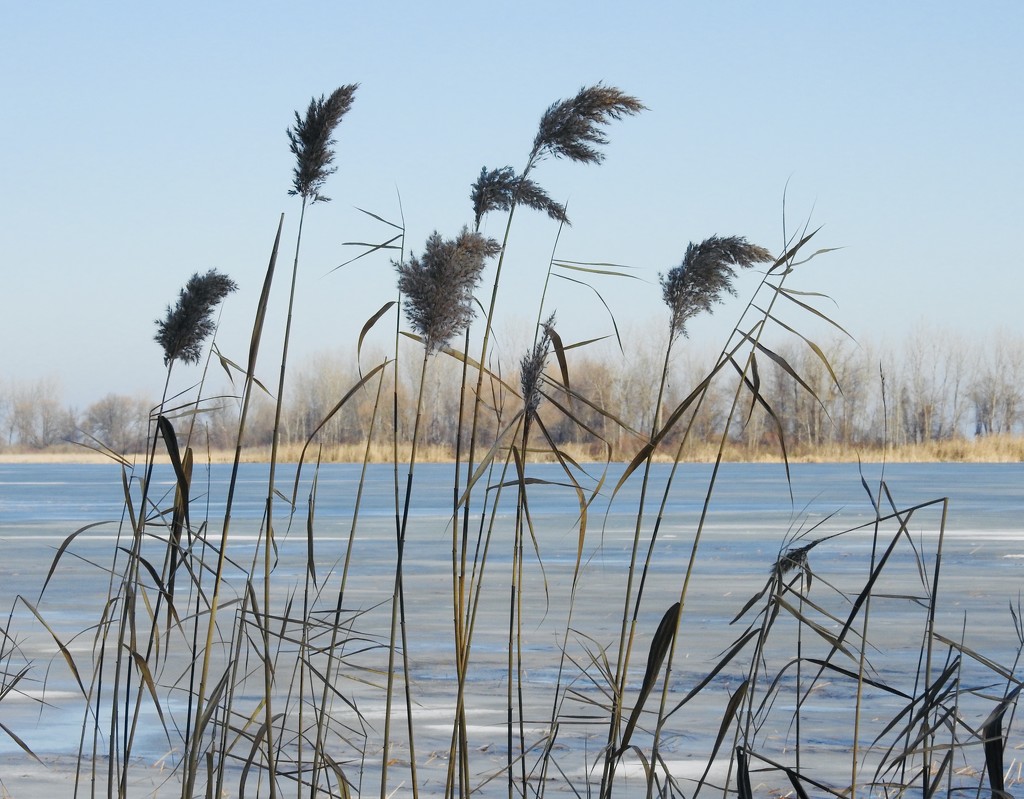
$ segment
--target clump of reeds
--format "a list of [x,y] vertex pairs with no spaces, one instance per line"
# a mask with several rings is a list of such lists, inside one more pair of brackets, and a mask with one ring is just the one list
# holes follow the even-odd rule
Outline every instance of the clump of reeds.
[[[233,471],[219,541],[206,541],[207,523],[190,523],[191,453],[180,456],[170,421],[158,422],[176,477],[177,492],[134,504],[125,488],[134,539],[129,567],[109,570],[123,578],[104,611],[103,631],[120,623],[118,640],[100,635],[88,721],[94,728],[93,764],[108,762],[108,795],[127,795],[128,775],[139,761],[131,747],[143,701],[152,700],[171,745],[181,747],[182,796],[225,794],[231,773],[238,776],[237,792],[277,796],[290,779],[296,792],[312,796],[389,795],[388,767],[409,767],[408,791],[441,790],[430,775],[419,781],[413,719],[417,699],[408,643],[403,562],[421,432],[427,363],[442,350],[479,372],[465,485],[455,471],[451,525],[454,647],[443,649],[458,677],[445,796],[482,794],[499,772],[508,778],[508,795],[542,795],[561,778],[576,795],[694,795],[710,783],[706,773],[687,791],[659,748],[684,725],[678,712],[695,697],[729,689],[724,712],[706,736],[695,724],[686,745],[713,738],[708,769],[732,733],[735,769],[722,787],[750,797],[750,762],[770,766],[802,796],[807,784],[832,795],[851,795],[856,787],[858,753],[850,786],[827,787],[800,763],[800,711],[811,689],[832,681],[862,689],[877,688],[900,706],[894,719],[878,721],[881,750],[871,784],[923,785],[928,796],[952,770],[950,753],[931,778],[929,753],[943,751],[942,729],[949,729],[949,753],[984,746],[993,792],[1002,791],[1003,716],[1020,691],[1012,669],[994,668],[1006,685],[994,716],[975,731],[958,713],[959,680],[954,660],[936,676],[931,667],[938,571],[911,547],[925,589],[904,597],[908,605],[927,607],[927,657],[911,685],[883,683],[886,673],[866,668],[867,612],[872,595],[895,598],[880,585],[887,559],[908,536],[914,508],[876,514],[875,523],[895,526],[889,546],[866,575],[862,590],[810,600],[809,550],[827,538],[783,552],[763,589],[735,615],[746,626],[706,673],[673,662],[699,542],[709,515],[717,471],[711,474],[684,573],[660,573],[659,589],[678,593],[655,629],[639,616],[646,582],[666,545],[658,539],[683,443],[671,464],[653,529],[645,527],[648,478],[654,452],[677,426],[685,428],[719,373],[738,372],[733,403],[723,414],[719,462],[744,391],[772,412],[760,390],[755,357],[795,371],[759,340],[762,328],[775,319],[770,301],[748,321],[742,315],[713,369],[662,419],[671,350],[691,319],[733,294],[737,270],[774,260],[767,250],[738,237],[713,237],[689,246],[681,264],[660,278],[671,326],[653,422],[610,501],[630,474],[644,467],[639,503],[627,510],[634,540],[628,562],[610,558],[596,577],[585,565],[601,561],[603,541],[590,553],[585,519],[606,478],[592,480],[557,444],[546,419],[560,413],[595,438],[601,436],[557,402],[551,386],[625,429],[599,402],[570,389],[565,351],[550,315],[519,365],[522,409],[502,395],[516,392],[486,357],[475,362],[449,345],[474,320],[475,295],[486,260],[505,253],[502,244],[467,229],[451,240],[433,233],[421,253],[395,263],[407,321],[424,346],[404,497],[399,493],[395,444],[395,548],[392,595],[375,604],[370,598],[380,587],[381,549],[366,550],[371,570],[355,596],[346,595],[346,580],[361,566],[356,541],[375,535],[357,516],[367,471],[359,479],[341,576],[315,568],[324,522],[316,513],[317,477],[310,488],[303,555],[277,545],[272,509],[281,496],[274,479],[289,327],[285,333],[268,491],[260,531],[264,570],[243,563],[229,538],[235,476]],[[600,163],[606,122],[638,113],[644,106],[616,89],[598,84],[547,108],[523,171],[483,169],[471,192],[476,228],[485,214],[526,205],[566,224],[565,210],[527,175],[545,157]],[[548,680],[527,680],[534,635],[535,585],[543,584],[545,620],[551,618],[548,581],[543,560],[548,525],[534,524],[528,493],[538,486],[572,491],[577,539],[568,610],[550,658],[560,660],[548,726],[537,744],[526,736]],[[475,700],[471,656],[477,621],[510,591],[506,684],[508,708],[505,762],[501,768],[470,736],[479,734],[465,716]],[[287,133],[296,162],[291,192],[306,204],[327,201],[322,188],[334,170],[333,131],[352,103],[354,84],[313,101]],[[214,309],[235,284],[211,271],[162,321],[157,336],[167,364],[198,361]],[[599,591],[601,617],[618,577],[626,583],[621,630],[610,631],[573,604],[578,591]],[[796,757],[783,763],[770,731],[782,727],[772,713],[795,704]],[[303,558],[305,590],[269,588],[279,558]],[[559,484],[532,470],[531,424],[563,470]],[[255,381],[256,354],[280,236],[280,227],[257,316],[246,374],[246,395]],[[393,745],[392,706],[400,691],[396,666],[404,684],[409,746]],[[507,582],[484,568],[491,543],[513,546]],[[619,760],[635,755],[644,768],[645,787],[615,769]],[[143,537],[171,550],[163,572],[142,549]],[[630,651],[650,639],[645,670],[630,669]],[[387,697],[383,732],[368,720],[381,693]],[[475,490],[480,521],[470,549],[469,500]],[[772,299],[785,296],[782,271],[768,270]],[[543,374],[553,349],[563,375],[560,386]],[[174,574],[181,562],[190,599],[175,598]],[[329,414],[363,389],[383,364],[352,386]],[[702,634],[686,636],[688,664],[697,663]],[[476,426],[476,411],[485,406],[498,432]],[[514,521],[509,521],[501,490],[516,490]],[[496,277],[481,350],[485,356],[497,287]],[[247,398],[242,401],[235,466],[242,446]],[[592,741],[604,729],[607,743],[595,763]],[[4,666],[6,632],[0,629],[0,678],[12,672]],[[157,635],[162,602],[168,606],[166,638]],[[490,447],[483,464],[472,464],[475,445]],[[493,630],[483,630],[480,650],[495,646]],[[774,264],[789,264],[806,238]],[[184,661],[166,659],[171,648],[184,647]],[[527,572],[531,544],[540,576]],[[297,472],[289,510],[296,511],[299,479]],[[373,407],[376,418],[384,384],[380,381]],[[76,532],[61,547],[53,565],[75,540]],[[865,617],[859,640],[853,622]],[[920,777],[907,764],[921,760]],[[70,667],[75,659],[57,642]],[[810,681],[798,671],[814,666]],[[563,749],[558,737],[577,739]]]
[[233,280],[211,268],[206,274],[195,273],[181,290],[175,306],[168,306],[164,318],[156,320],[157,330],[154,338],[163,350],[165,366],[176,360],[196,364],[201,359],[203,344],[215,329],[213,313],[217,305],[229,294],[237,289],[237,285]]

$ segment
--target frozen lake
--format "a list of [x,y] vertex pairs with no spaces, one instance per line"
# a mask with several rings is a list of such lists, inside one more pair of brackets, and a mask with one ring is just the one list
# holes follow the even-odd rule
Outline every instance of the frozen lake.
[[[95,648],[95,629],[110,591],[110,567],[120,547],[130,546],[120,469],[113,465],[31,465],[0,465],[0,598],[12,614],[11,631],[32,668],[28,678],[0,702],[0,720],[38,753],[59,762],[79,749],[85,702],[52,638],[17,596],[28,599],[76,659],[87,685]],[[808,554],[815,579],[808,595],[840,618],[899,525],[888,521],[873,539],[874,510],[861,478],[877,496],[882,467],[856,464],[794,464],[789,485],[782,465],[724,463],[714,490],[681,620],[670,706],[702,679],[746,624],[729,624],[750,597],[763,588],[782,549],[826,538]],[[883,474],[898,510],[924,505],[912,515],[874,592],[869,638],[876,679],[895,681],[916,671],[925,619],[920,602],[930,588],[943,519],[942,498],[949,498],[942,545],[937,631],[1011,668],[1020,648],[1010,613],[1024,584],[1024,464],[893,464]],[[542,739],[556,719],[566,732],[557,739],[568,779],[583,781],[596,760],[606,729],[596,653],[606,649],[613,667],[640,493],[638,474],[609,502],[622,466],[613,466],[590,509],[571,620],[568,613],[580,534],[576,493],[564,485],[529,484],[527,493],[536,541],[525,544],[522,622],[525,736]],[[451,466],[419,465],[416,469],[405,559],[405,596],[419,779],[426,787],[443,785],[454,707],[451,520]],[[381,657],[388,634],[396,548],[394,469],[376,465],[370,469],[354,534],[344,604],[345,629],[377,652],[351,654],[351,672],[339,672],[337,691],[358,708],[357,741],[370,750],[383,725]],[[508,488],[498,500],[469,672],[468,730],[477,784],[506,762],[509,612],[515,491]],[[681,465],[669,493],[638,622],[628,690],[638,690],[651,637],[664,611],[678,599],[711,474],[710,465]],[[312,544],[320,602],[332,606],[352,526],[359,466],[333,464],[319,467]],[[682,780],[702,769],[729,693],[747,676],[748,658],[724,669],[715,684],[672,717],[664,735],[663,757]],[[277,557],[272,578],[274,603],[301,602],[308,551],[307,514],[313,469],[303,469],[293,518],[283,500],[275,506]],[[267,482],[267,466],[243,464],[232,515],[227,578],[231,597],[243,597],[243,574],[257,553]],[[848,751],[853,686],[831,679],[803,707],[803,741],[808,753],[821,752],[820,775],[829,778],[828,753]],[[219,541],[229,466],[198,466],[193,477],[192,526],[208,520],[208,538]],[[180,732],[147,716],[136,742],[135,755],[166,766],[180,756]],[[777,755],[791,745],[793,704],[779,701],[759,730],[759,743]],[[641,551],[645,551],[670,467],[654,468],[641,535]],[[171,656],[160,676],[170,715],[183,672]],[[169,467],[158,471],[152,498],[158,508],[168,507],[175,485]],[[989,669],[965,658],[964,679],[990,684],[992,696],[1004,691]],[[529,477],[565,484],[565,477],[556,466],[534,466]],[[25,757],[9,738],[0,734],[0,754],[11,763]],[[46,589],[39,595],[59,546],[77,530]],[[280,467],[276,487],[291,496],[295,467]],[[601,469],[589,466],[574,477],[589,491]],[[396,786],[409,773],[396,756]],[[497,778],[481,792],[508,792]],[[373,764],[363,764],[362,778],[373,784]],[[650,746],[651,735],[638,731],[637,746]],[[978,700],[975,711],[981,719],[992,707]],[[158,570],[159,538],[150,547]],[[626,756],[621,771],[640,768]],[[781,631],[780,646],[796,645]],[[936,654],[939,669],[949,650]],[[881,698],[877,717],[888,712]]]

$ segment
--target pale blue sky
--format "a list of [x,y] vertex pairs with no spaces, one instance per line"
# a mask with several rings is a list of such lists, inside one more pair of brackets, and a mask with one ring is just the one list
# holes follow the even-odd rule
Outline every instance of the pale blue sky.
[[[152,325],[191,273],[215,267],[233,276],[243,288],[227,302],[219,342],[226,355],[242,360],[278,214],[286,213],[283,264],[289,266],[300,203],[287,195],[293,166],[284,131],[312,97],[346,83],[360,83],[354,106],[337,131],[337,172],[324,189],[334,202],[313,207],[307,218],[293,345],[294,358],[352,344],[364,319],[394,295],[394,274],[383,257],[327,273],[355,253],[342,242],[382,238],[385,232],[354,207],[397,218],[400,191],[411,248],[418,251],[432,229],[453,236],[471,217],[467,191],[482,166],[522,166],[543,109],[588,84],[605,81],[639,97],[650,111],[610,126],[606,163],[599,167],[546,161],[533,175],[556,199],[567,200],[574,226],[561,237],[560,257],[631,264],[647,282],[598,284],[622,323],[641,326],[664,315],[656,276],[678,263],[688,242],[714,234],[741,235],[776,251],[781,247],[784,191],[790,226],[821,224],[820,246],[841,247],[794,278],[794,287],[831,294],[835,318],[857,337],[894,341],[923,320],[977,338],[1002,327],[1021,330],[1022,259],[1016,238],[1024,218],[1024,47],[1024,6],[1018,2],[850,3],[564,3],[527,1],[512,3],[147,3],[6,2],[0,14],[0,97],[7,143],[0,150],[0,379],[22,381],[57,376],[68,400],[82,406],[110,391],[158,395],[164,372]],[[514,228],[501,304],[506,325],[530,325],[555,231],[551,222],[523,215]],[[594,298],[560,285],[553,299],[566,342],[609,332]],[[287,294],[283,273],[274,295],[266,352],[278,350]],[[734,322],[733,305],[692,330],[698,343]],[[267,356],[264,377],[273,383],[274,357]]]

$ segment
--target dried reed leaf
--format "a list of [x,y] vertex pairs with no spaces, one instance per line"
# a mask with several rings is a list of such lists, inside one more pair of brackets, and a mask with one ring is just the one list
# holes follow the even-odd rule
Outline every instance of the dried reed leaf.
[[614,263],[594,262],[583,262],[560,260],[556,260],[551,263],[555,267],[567,270],[593,274],[627,278],[637,280],[642,280],[641,276],[629,274],[621,270],[637,269],[634,267]]
[[397,304],[397,301],[392,300],[387,302],[364,323],[357,340],[357,363],[361,356],[361,349],[366,336],[384,314]]
[[[591,290],[597,297],[604,307],[608,315],[613,327],[614,335],[618,343],[620,351],[624,352],[622,341],[615,317],[610,307],[596,288],[583,281],[576,280],[567,276],[556,273],[555,276],[567,281],[579,284]],[[566,349],[582,346],[593,342],[602,340],[607,337],[602,337],[598,339],[592,339],[586,342],[580,342],[570,346]]]
[[747,692],[750,683],[749,678],[744,680],[730,697],[724,713],[704,771],[697,784],[697,791],[705,784],[713,764],[728,731]]
[[63,555],[67,549],[75,540],[81,534],[89,530],[100,526],[115,523],[111,520],[97,522],[91,523],[79,528],[65,538],[58,547],[50,565],[36,601],[37,603],[42,601],[45,591]]
[[628,745],[646,701],[656,681],[665,657],[668,652],[675,637],[681,605],[677,601],[665,612],[651,641],[645,673],[639,694],[623,732],[620,746],[613,757],[620,758]]
[[0,721],[0,727],[11,739],[16,744],[27,754],[39,763],[43,765],[43,762],[27,744],[5,724]]
[[760,634],[757,628],[748,630],[734,642],[710,671],[666,714],[666,718],[674,714],[703,690],[726,666],[730,664],[750,641]]
[[79,670],[70,649],[65,645],[56,632],[46,621],[34,604],[27,600],[24,596],[18,595],[15,599],[22,602],[39,622],[50,636],[69,668],[83,696],[88,700],[88,693],[81,678]]
[[403,240],[404,232],[380,243],[354,242],[342,242],[343,246],[361,246],[367,248],[362,252],[356,256],[343,262],[330,270],[326,274],[330,274],[350,264],[381,250],[390,250],[401,251],[404,245],[395,245],[396,241]]
[[994,796],[1005,793],[1005,787],[1003,757],[1006,741],[1004,737],[1002,724],[1006,711],[1014,706],[1021,689],[1019,684],[1002,700],[990,714],[981,727],[981,738],[984,743],[986,769],[989,780],[989,784]]

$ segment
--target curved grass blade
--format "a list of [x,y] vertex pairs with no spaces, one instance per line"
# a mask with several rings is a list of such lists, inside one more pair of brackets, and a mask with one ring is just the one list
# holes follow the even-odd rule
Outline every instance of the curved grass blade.
[[359,362],[364,338],[380,318],[398,302],[393,300],[386,303],[375,313],[368,319],[361,329],[357,342],[357,363]]
[[986,768],[990,786],[994,797],[1000,794],[1005,794],[1005,786],[1003,762],[1003,757],[1006,740],[1003,733],[1002,721],[1007,710],[1014,704],[1022,688],[1018,684],[997,706],[982,725],[981,734],[984,745]]
[[549,337],[557,360],[562,377],[564,387],[569,392],[570,386],[567,362],[564,347],[560,337],[553,327],[548,327],[547,332]]
[[70,651],[50,625],[46,621],[34,605],[23,596],[18,594],[15,601],[19,600],[24,604],[40,623],[51,637],[68,666],[84,697],[88,700],[89,695],[82,680],[76,663]]
[[36,601],[38,602],[42,600],[44,593],[54,573],[62,556],[70,545],[81,534],[93,528],[107,524],[113,524],[112,520],[107,520],[88,524],[78,529],[65,538],[58,548],[51,562],[51,564]]
[[385,360],[364,376],[360,378],[327,414],[310,434],[303,446],[297,463],[292,495],[290,499],[278,494],[294,508],[297,502],[297,495],[301,474],[301,470],[308,449],[319,432],[344,406],[364,385],[390,363],[390,360]]
[[0,721],[0,728],[27,754],[39,763],[43,765],[43,762],[27,744],[5,724]]
[[395,246],[394,242],[403,238],[404,233],[395,236],[381,243],[353,242],[343,242],[343,246],[361,246],[367,248],[364,252],[342,263],[330,270],[327,274],[330,274],[375,252],[382,250],[400,250],[403,248],[399,245]]
[[718,732],[703,773],[694,792],[694,797],[705,783],[726,735],[747,692],[749,685],[749,678],[745,678],[730,698],[720,724]]
[[556,277],[578,284],[590,289],[594,293],[605,308],[613,327],[615,337],[618,343],[620,351],[624,353],[624,349],[619,330],[613,313],[601,294],[596,288],[585,282],[556,273]]
[[651,643],[646,670],[639,695],[623,732],[621,743],[614,757],[621,757],[628,745],[645,703],[656,681],[666,654],[675,636],[680,610],[680,602],[675,602],[664,614]]

